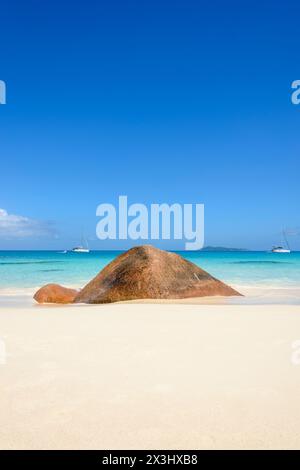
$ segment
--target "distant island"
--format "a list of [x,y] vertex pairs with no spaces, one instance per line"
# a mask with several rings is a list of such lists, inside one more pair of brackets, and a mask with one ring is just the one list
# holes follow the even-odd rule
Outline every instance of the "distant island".
[[235,248],[221,247],[207,246],[203,248],[199,251],[214,252],[244,252],[249,251],[248,249],[240,248]]

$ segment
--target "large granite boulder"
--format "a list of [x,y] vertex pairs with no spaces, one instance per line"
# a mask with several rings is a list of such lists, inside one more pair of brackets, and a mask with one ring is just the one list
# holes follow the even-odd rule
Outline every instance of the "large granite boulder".
[[77,290],[64,287],[57,284],[47,284],[38,290],[34,295],[34,299],[39,303],[56,303],[63,304],[72,303],[78,293]]
[[94,303],[106,303],[138,299],[179,299],[191,297],[216,296],[236,296],[241,295],[235,290],[213,277],[205,271],[177,254],[160,250],[148,245],[133,248],[117,257],[110,263],[78,293],[73,302]]

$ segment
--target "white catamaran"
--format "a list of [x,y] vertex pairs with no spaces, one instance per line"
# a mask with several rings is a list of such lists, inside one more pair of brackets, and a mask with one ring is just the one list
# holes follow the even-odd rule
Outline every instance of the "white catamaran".
[[87,239],[82,235],[81,240],[81,245],[78,246],[73,248],[71,251],[71,252],[78,253],[88,253],[90,252],[90,248],[89,250]]
[[280,246],[274,246],[271,251],[273,253],[289,253],[291,252],[290,248],[286,235],[285,231],[283,230],[282,232],[286,247]]

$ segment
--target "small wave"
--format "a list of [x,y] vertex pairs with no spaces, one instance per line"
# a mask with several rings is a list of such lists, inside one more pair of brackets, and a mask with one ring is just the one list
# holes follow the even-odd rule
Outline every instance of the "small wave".
[[227,262],[227,264],[256,264],[254,265],[260,264],[258,265],[265,264],[263,265],[268,264],[266,265],[273,264],[293,264],[293,263],[282,261],[233,261],[231,262]]
[[26,295],[27,296],[31,296],[38,290],[40,286],[35,286],[37,287],[11,287],[1,288],[0,286],[0,298],[3,296],[22,296]]
[[43,270],[38,270],[38,272],[61,272],[65,270],[62,269],[41,269]]
[[51,264],[64,262],[62,260],[58,260],[48,261],[40,260],[38,261],[29,261],[5,262],[0,262],[0,266],[5,265],[24,265],[41,264]]

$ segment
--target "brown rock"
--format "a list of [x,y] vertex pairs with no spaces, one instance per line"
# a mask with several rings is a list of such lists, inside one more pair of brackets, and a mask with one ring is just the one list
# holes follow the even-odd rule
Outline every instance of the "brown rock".
[[110,263],[78,293],[74,302],[95,303],[103,303],[139,299],[176,299],[192,297],[215,296],[234,296],[241,295],[235,290],[213,277],[203,270],[177,254],[160,250],[148,245],[133,248],[122,254]]
[[64,287],[57,284],[47,284],[41,288],[35,293],[34,298],[38,303],[59,303],[61,304],[72,303],[78,292],[77,290]]

